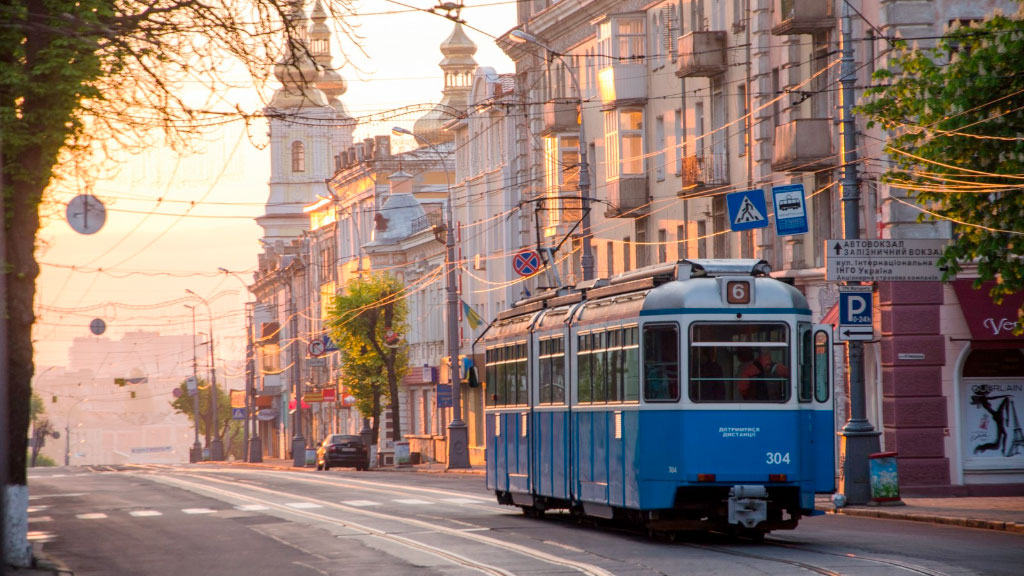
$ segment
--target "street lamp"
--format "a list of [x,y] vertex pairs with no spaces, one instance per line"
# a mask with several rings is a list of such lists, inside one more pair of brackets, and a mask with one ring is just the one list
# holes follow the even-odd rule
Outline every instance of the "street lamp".
[[564,59],[562,54],[554,50],[548,45],[529,33],[519,29],[509,32],[509,39],[516,43],[528,43],[533,44],[547,51],[549,55],[556,57],[560,60],[569,72],[573,87],[577,95],[578,103],[579,140],[578,144],[579,170],[578,187],[582,211],[581,234],[582,253],[581,258],[581,266],[584,281],[594,280],[594,262],[591,243],[590,200],[590,180],[583,120],[583,96],[575,69]]
[[186,293],[190,294],[201,301],[207,309],[209,321],[209,336],[210,342],[209,349],[209,353],[211,381],[211,403],[210,416],[208,425],[212,427],[213,434],[213,438],[210,444],[210,459],[214,461],[224,461],[223,446],[219,437],[217,421],[218,415],[218,390],[216,382],[216,373],[214,347],[213,322],[212,311],[207,300],[203,298],[190,289],[185,289]]
[[449,361],[450,367],[449,376],[452,393],[453,416],[448,428],[448,448],[447,469],[461,469],[470,467],[468,452],[468,429],[462,418],[459,372],[458,298],[456,285],[453,204],[450,176],[444,157],[429,140],[402,127],[392,127],[392,133],[412,136],[425,144],[438,155],[445,173],[447,186],[446,231],[446,251],[445,255],[447,306],[447,326]]
[[[245,370],[246,376],[246,415],[244,429],[243,447],[245,447],[243,460],[247,462],[262,462],[262,449],[261,442],[258,432],[258,425],[253,413],[255,409],[254,403],[255,391],[255,350],[253,340],[253,309],[248,300],[245,304],[246,312],[246,366]],[[223,267],[218,267],[218,271],[231,275],[241,282],[246,289],[247,299],[250,292],[248,284],[238,274]],[[252,427],[252,433],[250,436],[250,422]]]
[[193,349],[193,380],[196,387],[195,391],[190,393],[193,398],[194,420],[194,443],[190,453],[190,462],[194,463],[202,460],[202,448],[199,441],[199,428],[200,408],[197,369],[196,346],[196,333],[195,306],[185,304],[184,306],[190,309],[192,314],[193,338],[192,337]]

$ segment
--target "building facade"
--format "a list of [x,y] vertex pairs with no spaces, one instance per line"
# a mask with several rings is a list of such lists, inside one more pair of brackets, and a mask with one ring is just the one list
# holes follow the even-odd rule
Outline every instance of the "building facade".
[[[597,0],[586,2],[535,1],[519,4],[518,25],[497,41],[516,62],[517,88],[528,102],[514,161],[521,178],[545,183],[523,197],[552,196],[578,176],[580,151],[589,159],[593,251],[598,277],[676,258],[762,257],[806,294],[817,319],[834,320],[838,285],[826,279],[826,240],[844,237],[840,192],[839,59],[842,2],[815,0],[687,0],[662,2]],[[923,492],[966,492],[1018,485],[1024,480],[1024,437],[1014,441],[1012,409],[1020,398],[1020,341],[1001,331],[996,345],[966,330],[968,324],[999,325],[999,318],[1013,318],[1011,304],[988,309],[992,316],[980,318],[961,301],[979,296],[940,282],[878,282],[875,291],[876,341],[865,345],[868,417],[881,434],[881,447],[898,452],[902,485]],[[949,24],[983,18],[997,9],[1013,11],[1013,3],[994,1],[863,0],[853,2],[852,22],[859,97],[875,69],[886,66],[890,38],[902,37],[923,46],[933,45]],[[921,222],[906,194],[879,181],[886,167],[883,133],[856,118],[861,239],[951,238],[949,223]],[[733,233],[725,195],[731,192],[760,188],[770,199],[773,187],[802,184],[807,233],[779,235],[774,226]],[[548,218],[544,237],[557,243],[579,207],[564,204]],[[846,386],[837,391],[838,429],[848,414]],[[573,282],[580,267],[575,246],[562,275]],[[982,357],[995,359],[1002,367],[996,376],[980,369]],[[1010,347],[1011,352],[991,352],[993,346]]]

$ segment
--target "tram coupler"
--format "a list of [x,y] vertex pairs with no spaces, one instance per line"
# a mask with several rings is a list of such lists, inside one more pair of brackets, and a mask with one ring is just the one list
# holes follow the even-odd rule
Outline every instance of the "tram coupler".
[[728,503],[728,521],[730,525],[737,524],[749,529],[756,527],[759,523],[767,520],[767,488],[762,485],[735,485],[730,489]]

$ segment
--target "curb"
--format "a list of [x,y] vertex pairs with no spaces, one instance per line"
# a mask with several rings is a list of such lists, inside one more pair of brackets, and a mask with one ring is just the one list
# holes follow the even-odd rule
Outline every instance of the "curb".
[[955,526],[1001,531],[1024,534],[1024,523],[1009,521],[988,520],[953,516],[946,516],[921,512],[903,511],[899,512],[887,510],[860,508],[823,509],[826,514],[833,514],[860,517],[912,521]]

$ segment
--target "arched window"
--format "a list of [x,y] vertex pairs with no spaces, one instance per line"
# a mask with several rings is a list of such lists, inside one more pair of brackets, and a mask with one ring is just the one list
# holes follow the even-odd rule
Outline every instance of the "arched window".
[[303,141],[293,141],[291,145],[291,156],[292,172],[305,172],[305,154]]

